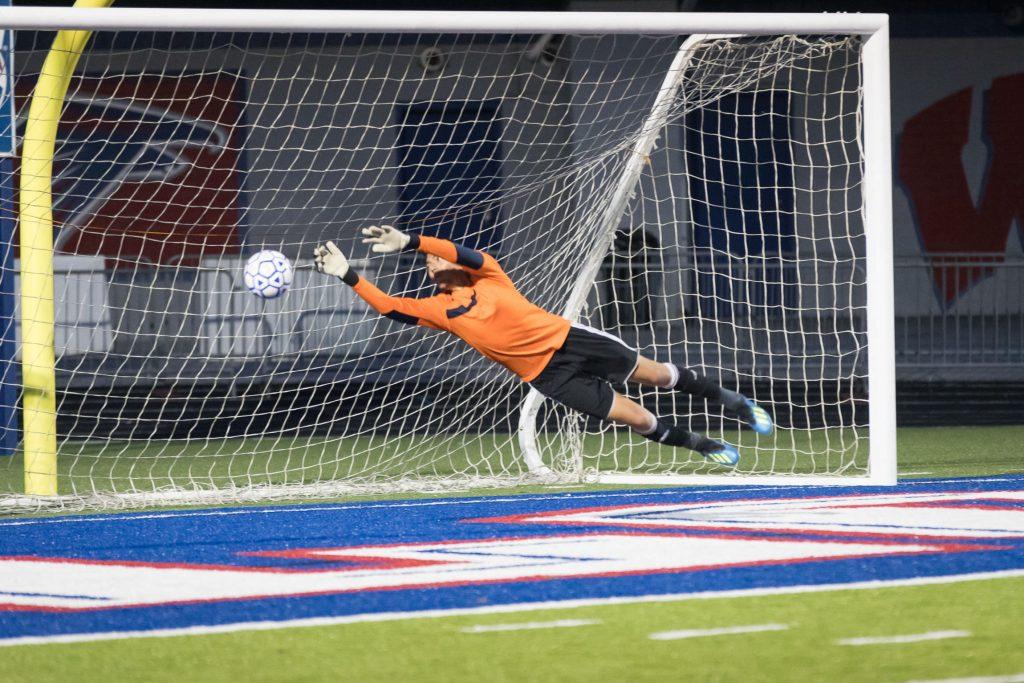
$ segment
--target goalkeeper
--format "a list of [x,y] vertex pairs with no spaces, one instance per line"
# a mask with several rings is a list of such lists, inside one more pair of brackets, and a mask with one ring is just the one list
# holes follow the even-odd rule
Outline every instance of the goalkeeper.
[[585,414],[628,427],[653,442],[692,449],[713,462],[734,467],[740,455],[733,446],[696,434],[655,415],[638,403],[614,391],[610,384],[627,382],[672,389],[721,404],[759,434],[770,434],[773,424],[767,412],[740,394],[724,389],[691,369],[648,359],[613,335],[567,320],[535,306],[520,294],[493,256],[442,239],[402,232],[390,226],[363,228],[364,244],[372,244],[372,252],[386,254],[415,249],[426,254],[426,271],[441,292],[426,298],[391,297],[354,272],[341,250],[331,241],[314,249],[317,271],[340,278],[380,314],[400,322],[450,332],[490,359],[504,366],[545,396]]

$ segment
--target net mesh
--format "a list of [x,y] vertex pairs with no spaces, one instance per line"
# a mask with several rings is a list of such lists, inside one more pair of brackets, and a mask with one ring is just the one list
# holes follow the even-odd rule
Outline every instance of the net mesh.
[[[786,37],[713,39],[693,46],[663,121],[651,111],[681,42],[674,36],[592,36],[102,33],[93,35],[66,96],[54,159],[55,287],[60,491],[67,506],[122,505],[506,485],[532,480],[516,435],[526,387],[452,336],[380,318],[345,286],[309,270],[313,245],[334,238],[361,273],[395,296],[431,294],[418,258],[372,256],[357,240],[357,228],[380,223],[455,240],[495,255],[523,293],[538,305],[561,313],[582,279],[579,320],[613,333],[651,357],[693,367],[751,395],[775,412],[779,429],[771,438],[742,433],[719,409],[661,391],[628,391],[661,414],[742,446],[741,474],[863,474],[867,465],[862,200],[860,44],[856,37]],[[537,448],[557,481],[577,481],[595,472],[684,473],[719,471],[684,450],[664,448],[549,404],[538,415]],[[292,289],[278,299],[262,300],[245,291],[240,275],[245,258],[259,249],[279,249],[297,265]],[[22,34],[18,44],[17,106],[21,125],[52,33]],[[621,212],[613,202],[639,138],[659,136]],[[0,458],[1,496],[20,492],[21,454]],[[18,279],[9,235],[4,276]],[[8,381],[16,376],[18,357],[5,359]]]

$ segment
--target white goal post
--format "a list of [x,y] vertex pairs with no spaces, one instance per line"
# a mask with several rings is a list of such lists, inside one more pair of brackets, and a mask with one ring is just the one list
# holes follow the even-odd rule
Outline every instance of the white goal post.
[[[543,482],[843,485],[896,483],[888,17],[876,14],[794,14],[312,11],[0,7],[0,30],[15,31],[21,210],[0,192],[0,214],[20,218],[21,250],[16,254],[14,220],[0,221],[0,245],[20,296],[18,318],[7,322],[3,379],[19,400],[0,399],[0,425],[19,432],[18,446],[0,454],[0,511],[51,504],[80,508],[488,487]],[[718,408],[661,391],[629,389],[630,395],[702,432],[737,443],[745,459],[731,472],[555,406],[442,333],[407,328],[377,316],[347,289],[309,271],[310,249],[321,240],[341,237],[360,271],[397,296],[425,294],[415,258],[366,258],[353,233],[367,223],[388,223],[454,239],[494,253],[523,292],[541,306],[618,335],[648,356],[697,368],[777,412],[777,434],[755,437]],[[298,266],[292,291],[264,303],[244,291],[239,270],[247,255],[264,248],[280,250]]]
[[[888,35],[887,22],[883,20],[873,31],[866,31],[863,61],[864,77],[861,87],[865,90],[864,110],[865,220],[873,229],[865,229],[868,258],[868,307],[867,316],[871,394],[870,419],[873,446],[866,476],[841,478],[825,476],[767,475],[745,478],[744,482],[765,485],[832,485],[869,483],[887,485],[896,483],[895,374],[893,328],[891,178],[890,160]],[[694,47],[705,42],[740,36],[734,33],[713,34],[693,33],[682,44],[667,73],[650,113],[632,147],[630,159],[616,186],[598,231],[599,237],[581,276],[569,296],[562,315],[574,321],[585,304],[603,256],[612,245],[616,224],[634,194],[643,163],[667,121],[669,104],[683,81]],[[532,388],[523,404],[518,425],[520,449],[532,472],[550,476],[551,472],[538,451],[536,415],[545,398]],[[640,474],[595,472],[595,481],[611,484],[735,484],[735,475],[691,474]],[[573,454],[575,470],[584,468],[579,449]]]

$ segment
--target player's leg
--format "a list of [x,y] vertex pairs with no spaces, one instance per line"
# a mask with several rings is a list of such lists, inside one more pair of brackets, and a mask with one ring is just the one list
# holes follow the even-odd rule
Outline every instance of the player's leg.
[[739,453],[733,446],[709,438],[660,419],[640,404],[620,394],[613,392],[612,406],[605,419],[617,424],[627,426],[640,435],[652,441],[665,445],[688,448],[717,463],[731,466],[736,465],[739,459]]
[[571,349],[573,357],[579,359],[578,368],[584,372],[608,381],[614,384],[629,381],[647,385],[675,389],[681,392],[704,398],[722,405],[759,434],[770,434],[773,429],[772,420],[766,411],[739,393],[727,390],[699,373],[670,363],[659,363],[643,356],[620,339],[606,332],[579,324],[574,324],[566,341],[565,348]]
[[739,393],[725,389],[706,377],[689,368],[682,367],[669,363],[661,363],[640,355],[629,381],[644,385],[669,388],[714,402],[737,414],[739,418],[759,434],[770,434],[773,429],[772,420],[766,411],[751,400]]
[[614,392],[609,383],[583,369],[589,357],[579,353],[580,349],[571,347],[557,353],[542,372],[529,384],[546,397],[586,415],[626,426],[644,437],[665,445],[689,448],[699,452],[705,457],[715,462],[726,465],[735,465],[739,458],[739,454],[734,447],[704,437],[659,419],[640,404]]

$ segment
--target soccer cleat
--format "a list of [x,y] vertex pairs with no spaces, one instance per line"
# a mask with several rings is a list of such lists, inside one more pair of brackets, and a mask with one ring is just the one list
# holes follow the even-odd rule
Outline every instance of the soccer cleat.
[[719,443],[717,448],[706,450],[702,454],[705,458],[715,463],[729,467],[733,467],[737,465],[740,458],[738,450],[732,445],[725,443]]
[[757,433],[761,435],[768,435],[772,433],[773,429],[773,423],[770,415],[764,409],[759,406],[751,399],[745,399],[746,406],[739,411],[740,418],[752,429]]

